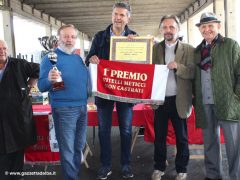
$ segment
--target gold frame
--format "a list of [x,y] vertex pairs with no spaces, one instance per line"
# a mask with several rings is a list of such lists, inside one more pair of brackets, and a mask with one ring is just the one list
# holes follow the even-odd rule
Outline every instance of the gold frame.
[[152,64],[152,50],[153,42],[152,37],[143,37],[139,36],[132,39],[127,39],[127,37],[123,36],[113,36],[111,37],[110,48],[110,55],[109,59],[115,61],[126,62],[144,64]]

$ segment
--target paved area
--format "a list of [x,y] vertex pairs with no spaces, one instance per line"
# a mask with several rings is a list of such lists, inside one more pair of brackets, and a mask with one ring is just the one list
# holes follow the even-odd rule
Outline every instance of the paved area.
[[[133,180],[150,180],[151,175],[153,171],[153,144],[145,142],[142,137],[138,137],[132,154],[132,165],[134,173],[134,177]],[[88,142],[91,149],[93,153],[93,156],[88,156],[87,161],[90,167],[86,168],[83,164],[81,171],[80,180],[95,180],[97,172],[100,166],[99,159],[99,144],[97,134],[97,127],[96,130],[96,136],[94,145],[92,139],[92,128],[89,128],[88,135]],[[188,168],[188,180],[203,180],[204,178],[203,150],[201,145],[191,145],[190,148],[191,157]],[[122,180],[120,169],[120,153],[119,132],[117,127],[113,127],[112,130],[112,175],[107,179],[112,180]],[[25,165],[26,171],[31,172],[42,172],[40,171],[55,172],[57,175],[49,176],[40,176],[42,175],[34,176],[25,176],[24,179],[27,180],[63,180],[63,176],[59,165],[48,165],[50,166],[38,165],[31,166],[29,165]],[[168,162],[169,164],[166,170],[166,174],[163,176],[162,180],[174,180],[176,173],[174,166],[175,150],[175,146],[169,144],[168,149]],[[229,180],[227,166],[226,156],[225,152],[225,148],[223,145],[223,158],[224,156],[223,165],[225,174],[223,180]]]

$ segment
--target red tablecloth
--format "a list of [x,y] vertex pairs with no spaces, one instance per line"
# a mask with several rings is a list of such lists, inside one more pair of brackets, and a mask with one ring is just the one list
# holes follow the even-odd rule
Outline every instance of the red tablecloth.
[[[145,125],[145,123],[147,120],[145,115],[151,114],[152,110],[149,107],[142,104],[138,104],[134,106],[133,111],[133,120],[132,122],[133,126],[140,126]],[[33,105],[33,111],[35,115],[46,115],[50,113],[51,111],[51,107],[48,105]],[[97,111],[95,110],[91,110],[89,111],[88,112],[88,126],[97,126],[98,124]],[[114,109],[112,117],[113,120],[112,123],[113,126],[118,126],[118,119],[116,110]]]
[[[49,132],[48,115],[51,111],[50,105],[33,105],[34,117],[36,121],[37,130],[38,136],[38,142],[37,144],[26,149],[26,153],[25,157],[26,161],[31,162],[31,161],[38,162],[57,162],[59,159],[59,153],[55,152],[51,152],[49,142]],[[154,114],[152,109],[147,105],[139,104],[134,106],[133,111],[133,123],[132,121],[133,126],[145,126],[144,136],[144,140],[148,142],[154,142],[154,135],[153,120]],[[201,129],[195,129],[195,114],[193,109],[193,111],[187,122],[188,130],[189,144],[202,144],[203,142]],[[88,111],[88,126],[97,126],[98,124],[97,112],[93,110]],[[175,136],[173,128],[170,120],[169,123],[167,141],[168,144],[175,144]],[[114,110],[113,115],[113,119],[112,124],[117,127],[118,121],[117,114],[116,110]],[[223,137],[221,137],[222,143],[223,141]]]
[[[132,125],[135,126],[144,126],[147,120],[145,114],[147,114],[151,113],[151,109],[147,108],[145,105],[141,104],[138,104],[133,107],[133,114]],[[98,124],[97,111],[91,110],[92,111],[88,111],[88,126],[97,126]],[[114,126],[118,126],[119,124],[118,120],[117,113],[116,109],[114,109],[112,117],[112,125]]]
[[[190,116],[187,121],[188,133],[188,140],[189,144],[203,144],[202,129],[198,128],[196,128],[195,119],[195,114],[194,107]],[[146,118],[145,129],[144,136],[144,140],[150,142],[154,142],[154,136],[155,138],[154,131],[154,125],[153,127],[154,116],[153,109],[151,112],[147,112],[150,114],[145,114]],[[175,144],[176,142],[174,130],[170,120],[169,119],[168,125],[169,123],[168,128],[167,143],[170,144]],[[224,143],[224,138],[222,132],[221,135],[221,142]]]
[[[189,117],[187,122],[188,130],[188,138],[189,144],[203,144],[202,131],[202,130],[195,127],[195,117],[194,108],[190,117]],[[154,128],[153,123],[154,119],[154,115],[153,111],[149,114],[148,115],[147,122],[145,126],[144,140],[149,142],[153,142],[154,140]],[[174,144],[176,143],[174,130],[172,124],[170,120],[169,119],[168,125],[169,123],[168,128],[167,143],[170,144]]]
[[[133,111],[134,111],[133,116],[133,123],[132,121],[133,126],[145,126],[144,136],[144,140],[149,142],[153,142],[154,140],[154,130],[153,125],[154,115],[153,110],[149,107],[151,106],[140,104],[138,104],[134,106]],[[193,111],[187,122],[188,127],[189,143],[192,144],[203,144],[202,134],[202,130],[200,129],[195,128],[195,117],[194,108]],[[88,111],[88,126],[97,126],[98,124],[97,112],[94,110],[90,110],[92,111]],[[167,141],[170,144],[175,144],[175,136],[173,128],[170,120],[169,123]],[[34,113],[46,112],[50,112],[51,110],[49,105],[34,105],[33,108]],[[112,125],[117,126],[118,125],[118,121],[117,114],[116,110],[114,110],[113,115],[113,120]]]
[[59,162],[59,152],[51,152],[49,140],[49,125],[48,114],[42,115],[44,114],[40,115],[34,115],[34,119],[36,124],[37,130],[37,144],[36,144],[25,149],[25,163],[42,164],[42,163],[49,164],[58,164]]
[[[49,141],[49,129],[48,116],[51,112],[51,107],[48,105],[33,105],[34,118],[36,123],[37,128],[38,140],[37,144],[26,149],[25,152],[25,162],[28,163],[40,164],[41,163],[59,163],[59,153],[57,152],[51,152]],[[144,105],[140,104],[139,104],[135,106],[134,107],[133,120],[132,124],[134,125],[132,126],[144,126],[146,121],[146,117],[143,115],[151,113],[151,109],[147,108],[146,109]],[[88,126],[97,126],[98,124],[97,112],[93,110],[89,111],[88,112]],[[113,116],[113,120],[112,122],[113,126],[117,126],[118,124],[117,112],[114,109]]]

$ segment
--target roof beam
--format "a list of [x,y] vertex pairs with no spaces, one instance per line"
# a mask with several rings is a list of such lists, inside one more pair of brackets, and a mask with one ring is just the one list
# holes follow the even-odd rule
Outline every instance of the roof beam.
[[204,7],[205,7],[214,1],[212,0],[197,0],[190,5],[182,12],[179,15],[181,23],[182,22],[186,21],[188,18],[192,16],[197,12]]

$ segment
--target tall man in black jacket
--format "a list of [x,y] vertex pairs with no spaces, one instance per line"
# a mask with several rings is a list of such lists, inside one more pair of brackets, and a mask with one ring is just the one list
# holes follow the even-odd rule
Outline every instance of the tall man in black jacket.
[[5,41],[0,40],[0,180],[20,179],[22,176],[10,176],[9,172],[17,172],[21,173],[23,171],[24,157],[24,149],[28,146],[32,145],[36,143],[36,131],[35,124],[32,118],[32,104],[28,94],[29,83],[38,78],[39,74],[39,64],[27,62],[26,60],[13,58],[8,57],[7,45]]
[[[129,103],[118,102],[104,99],[97,97],[96,96],[95,101],[97,107],[99,126],[100,153],[100,158],[102,166],[98,172],[97,179],[106,179],[112,173],[111,168],[111,132],[112,114],[114,106],[114,103],[116,103],[116,108],[118,113],[119,125],[121,140],[121,168],[123,178],[132,178],[133,176],[132,169],[130,165],[130,159],[131,155],[130,153],[132,134],[132,109],[133,105]],[[112,18],[112,24],[108,26],[105,30],[98,32],[95,36],[89,53],[86,59],[86,64],[89,65],[89,63],[99,63],[99,59],[109,60],[110,40],[110,36],[127,36],[131,39],[137,33],[129,29],[127,25],[130,19],[131,11],[129,4],[122,2],[120,3],[115,3],[113,7]]]

